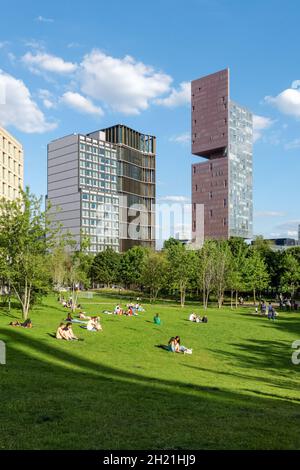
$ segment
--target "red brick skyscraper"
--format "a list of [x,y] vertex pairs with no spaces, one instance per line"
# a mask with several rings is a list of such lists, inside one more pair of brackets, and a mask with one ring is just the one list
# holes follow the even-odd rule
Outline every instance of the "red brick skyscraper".
[[[208,159],[208,161],[192,165],[192,226],[194,242],[202,244],[203,239],[227,239],[231,236],[239,236],[249,239],[252,235],[252,114],[246,109],[230,101],[229,96],[229,70],[227,69],[193,81],[191,89],[192,97],[192,154]],[[204,205],[204,217],[200,217],[199,205]]]

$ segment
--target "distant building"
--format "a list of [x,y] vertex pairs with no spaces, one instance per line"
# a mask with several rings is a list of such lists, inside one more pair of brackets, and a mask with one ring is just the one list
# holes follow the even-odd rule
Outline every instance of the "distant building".
[[109,247],[116,251],[124,251],[135,245],[155,247],[154,225],[155,221],[155,137],[148,136],[121,125],[87,134],[74,134],[57,139],[48,144],[48,169],[47,198],[51,203],[53,217],[62,224],[64,230],[71,232],[79,243],[82,232],[88,235],[91,241],[90,252],[96,253]]
[[23,189],[24,168],[23,155],[23,148],[21,143],[7,131],[0,127],[0,197],[10,200],[13,200],[19,197],[20,193],[20,188]]
[[229,70],[227,69],[192,81],[191,89],[192,121],[192,154],[205,158],[209,161],[192,165],[192,220],[193,242],[201,245],[205,239],[227,239],[233,235],[247,239],[252,237],[253,204],[252,199],[252,152],[253,132],[252,115],[250,111],[229,99]]
[[295,239],[287,238],[279,238],[275,239],[266,239],[268,240],[265,240],[269,242],[272,249],[277,250],[283,250],[297,245],[297,241]]

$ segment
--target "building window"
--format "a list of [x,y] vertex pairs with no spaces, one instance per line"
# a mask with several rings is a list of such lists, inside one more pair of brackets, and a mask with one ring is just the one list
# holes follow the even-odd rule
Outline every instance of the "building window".
[[210,214],[210,218],[214,217],[213,216],[213,212],[212,209],[210,209],[209,214]]
[[212,199],[213,195],[212,191],[210,191],[209,194],[209,199]]
[[227,201],[225,197],[223,201],[224,208],[227,207]]

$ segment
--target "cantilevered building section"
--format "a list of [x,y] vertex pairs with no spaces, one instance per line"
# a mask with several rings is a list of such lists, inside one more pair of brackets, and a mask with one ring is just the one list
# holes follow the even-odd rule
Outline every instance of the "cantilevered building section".
[[[252,114],[245,108],[231,101],[229,94],[229,70],[227,69],[193,81],[191,89],[192,97],[192,154],[205,158],[209,161],[192,165],[192,221],[193,241],[197,244],[202,245],[204,239],[227,239],[232,236],[247,238],[252,238],[252,127]],[[198,209],[204,206],[204,212]]]
[[124,251],[136,245],[145,246],[151,248],[155,248],[155,204],[156,190],[155,177],[156,155],[156,137],[141,133],[119,124],[102,130],[105,134],[106,141],[115,144],[118,149],[118,190],[120,198],[120,250]]
[[83,233],[89,236],[91,241],[90,252],[96,253],[109,247],[116,251],[124,251],[135,245],[155,247],[155,214],[154,210],[155,196],[155,138],[134,131],[124,126],[119,125],[108,129],[96,131],[88,134],[73,134],[50,142],[48,146],[48,199],[51,203],[51,210],[54,218],[61,223],[64,230],[71,232],[78,242]]

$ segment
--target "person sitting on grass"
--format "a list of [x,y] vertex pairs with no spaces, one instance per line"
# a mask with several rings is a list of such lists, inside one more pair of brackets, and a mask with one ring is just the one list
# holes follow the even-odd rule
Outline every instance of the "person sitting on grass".
[[155,324],[159,325],[161,324],[161,320],[158,313],[155,314],[157,315],[155,315],[153,320]]
[[192,312],[189,317],[189,321],[196,322],[196,314],[193,312]]
[[207,323],[208,322],[208,318],[205,314],[202,319],[203,324],[204,323]]
[[73,318],[71,312],[68,312],[67,319],[66,317],[65,321],[70,322],[74,321],[73,320]]
[[175,337],[171,337],[169,341],[168,342],[168,350],[171,352],[175,352],[176,350],[176,342]]
[[87,330],[90,331],[102,331],[102,327],[99,321],[99,318],[97,317],[92,317],[87,324]]
[[73,332],[72,327],[72,323],[68,322],[65,327],[64,329],[67,341],[68,340],[78,340],[78,339]]
[[66,333],[65,328],[65,324],[61,322],[57,329],[56,334],[56,339],[62,339],[67,340],[68,339]]
[[181,352],[185,354],[192,354],[192,349],[187,348],[184,346],[180,345],[180,338],[181,337],[177,336],[175,338],[175,352]]

